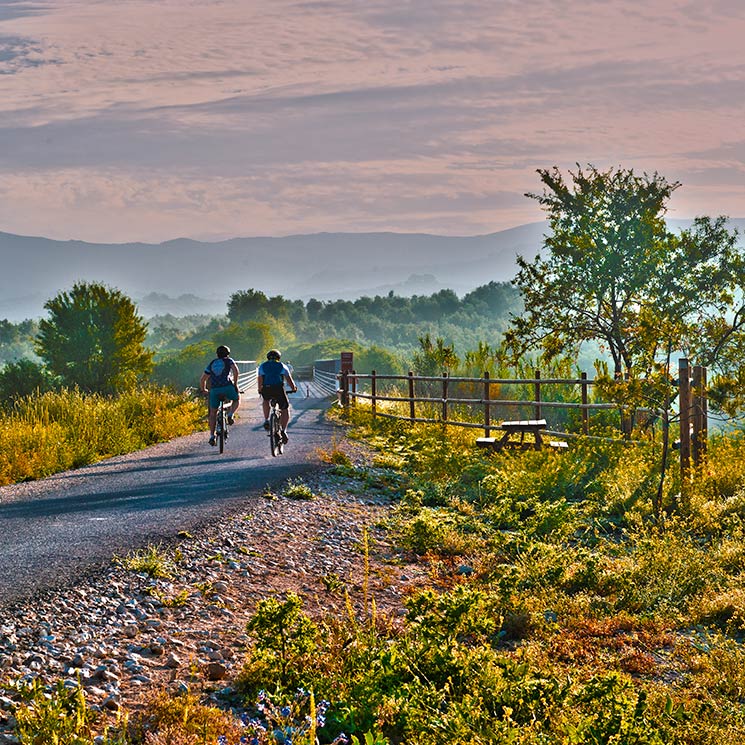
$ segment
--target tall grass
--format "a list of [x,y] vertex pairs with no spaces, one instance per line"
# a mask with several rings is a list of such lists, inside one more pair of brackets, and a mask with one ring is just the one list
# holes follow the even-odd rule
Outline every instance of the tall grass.
[[0,485],[35,479],[68,469],[84,466],[107,457],[134,451],[152,444],[190,433],[200,428],[205,406],[186,397],[158,387],[145,387],[114,397],[86,394],[73,390],[36,394],[18,401],[10,411],[0,413]]

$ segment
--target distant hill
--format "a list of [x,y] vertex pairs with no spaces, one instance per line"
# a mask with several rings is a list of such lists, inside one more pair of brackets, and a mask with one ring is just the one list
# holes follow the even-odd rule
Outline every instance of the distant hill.
[[[0,316],[15,322],[43,315],[43,302],[79,280],[97,281],[119,288],[139,303],[144,316],[169,313],[177,315],[225,313],[228,297],[236,290],[259,289],[269,295],[280,294],[291,299],[353,299],[365,295],[395,293],[403,296],[430,294],[446,287],[461,295],[490,281],[509,281],[516,273],[515,256],[533,257],[540,251],[548,223],[536,222],[486,235],[457,237],[422,234],[380,233],[325,233],[279,237],[248,237],[210,243],[179,239],[158,244],[99,244],[13,235],[0,232]],[[690,226],[691,220],[669,220],[673,229]],[[732,219],[731,225],[745,232],[745,219]]]
[[43,315],[43,302],[79,280],[98,281],[118,288],[142,304],[142,314],[225,312],[228,298],[236,290],[256,288],[270,295],[279,294],[292,299],[354,299],[363,295],[386,294],[391,290],[400,295],[429,294],[448,287],[461,295],[492,280],[507,281],[515,274],[515,255],[535,256],[541,246],[545,223],[539,222],[483,236],[453,237],[423,234],[375,233],[326,233],[280,237],[237,238],[213,243],[179,239],[159,244],[98,244],[75,241],[62,241],[0,233],[0,261],[7,270],[0,274],[0,317],[15,321]]

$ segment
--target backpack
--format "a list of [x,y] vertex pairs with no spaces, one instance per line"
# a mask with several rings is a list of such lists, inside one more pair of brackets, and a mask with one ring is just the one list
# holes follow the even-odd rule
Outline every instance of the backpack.
[[212,361],[205,370],[210,376],[210,388],[215,388],[222,387],[232,384],[228,377],[234,361],[229,357],[226,358],[217,358]]

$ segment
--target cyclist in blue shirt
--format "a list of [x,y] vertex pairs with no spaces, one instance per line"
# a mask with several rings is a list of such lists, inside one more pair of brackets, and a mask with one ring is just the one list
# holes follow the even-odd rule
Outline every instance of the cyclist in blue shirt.
[[263,412],[265,420],[264,428],[269,430],[269,422],[270,402],[273,398],[279,402],[281,435],[284,443],[288,443],[288,437],[286,431],[289,420],[289,402],[283,385],[286,379],[294,394],[298,389],[287,366],[280,361],[281,354],[278,350],[274,349],[267,352],[267,359],[258,367],[258,391],[262,399]]
[[234,415],[240,404],[240,396],[237,386],[239,372],[236,363],[230,356],[230,350],[227,346],[221,345],[216,350],[217,358],[211,361],[202,374],[200,382],[201,392],[209,394],[209,422],[210,434],[209,445],[216,445],[215,432],[217,413],[222,395],[232,402],[227,419],[229,425],[234,424]]

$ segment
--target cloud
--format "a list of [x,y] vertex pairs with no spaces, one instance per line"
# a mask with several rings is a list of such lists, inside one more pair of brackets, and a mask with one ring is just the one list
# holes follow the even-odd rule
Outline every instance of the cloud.
[[658,170],[673,180],[694,173],[690,191],[706,209],[715,198],[724,201],[741,176],[742,152],[725,150],[745,111],[740,93],[745,72],[744,11],[734,0],[712,0],[704,13],[690,0],[658,0],[642,5],[630,0],[589,6],[576,0],[407,0],[256,1],[137,0],[31,6],[0,2],[0,72],[5,72],[0,107],[0,183],[5,183],[0,228],[36,233],[40,214],[61,233],[105,240],[105,231],[163,239],[180,225],[178,234],[303,232],[328,229],[395,229],[487,232],[539,217],[522,193],[537,188],[535,168],[584,162]]

